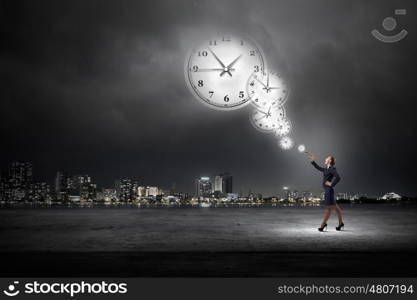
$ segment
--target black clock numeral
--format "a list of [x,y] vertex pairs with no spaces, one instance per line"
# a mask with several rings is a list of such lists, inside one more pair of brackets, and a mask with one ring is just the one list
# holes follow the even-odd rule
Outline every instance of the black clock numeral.
[[194,65],[192,68],[194,72],[197,72],[198,70],[199,69],[197,65]]
[[198,56],[202,56],[206,57],[208,54],[209,53],[205,50],[201,51],[198,51]]
[[259,72],[260,68],[258,65],[255,65],[254,68],[254,72]]
[[204,83],[203,80],[198,80],[198,85],[199,87],[203,87]]
[[244,91],[240,91],[239,94],[239,98],[244,98]]
[[250,50],[250,56],[255,56],[255,51],[254,50]]
[[231,41],[230,37],[224,37],[223,35],[222,40],[223,42],[227,41],[225,42],[230,42]]
[[251,81],[250,86],[254,86],[255,82],[253,81]]
[[225,95],[224,100],[225,102],[229,102],[230,99],[229,99],[228,95]]
[[209,45],[214,46],[218,45],[217,44],[217,41],[215,40],[210,40],[209,43]]
[[210,97],[211,99],[214,93],[214,91],[209,91]]

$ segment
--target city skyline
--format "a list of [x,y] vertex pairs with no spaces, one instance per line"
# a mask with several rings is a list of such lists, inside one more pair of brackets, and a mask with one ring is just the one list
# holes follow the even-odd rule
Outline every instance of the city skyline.
[[[161,185],[157,183],[145,184],[137,177],[131,178],[124,176],[113,179],[113,186],[106,186],[98,184],[87,172],[81,172],[77,174],[72,174],[65,171],[57,171],[53,180],[45,181],[40,180],[34,176],[33,165],[31,162],[11,162],[7,169],[0,169],[0,196],[5,196],[5,183],[9,184],[9,197],[16,198],[16,191],[13,191],[13,187],[17,187],[17,193],[20,193],[21,188],[38,191],[45,198],[46,195],[51,196],[57,200],[62,200],[60,195],[61,189],[65,189],[67,194],[77,195],[85,199],[96,198],[98,192],[105,193],[111,191],[117,191],[118,198],[122,201],[133,199],[133,196],[150,196],[183,194],[195,197],[221,197],[221,195],[234,194],[239,196],[262,195],[262,197],[276,197],[284,194],[288,199],[290,194],[292,198],[308,194],[315,197],[322,195],[323,191],[310,190],[299,188],[295,185],[291,186],[286,185],[282,185],[277,193],[271,194],[267,194],[262,191],[258,191],[250,189],[247,191],[233,190],[233,176],[228,172],[220,172],[213,176],[201,176],[194,179],[194,190],[190,191],[180,190],[176,189],[175,183],[170,186]],[[338,197],[342,199],[346,199],[363,196],[374,198],[380,198],[391,194],[398,195],[396,192],[391,190],[383,191],[377,194],[369,194],[361,192],[341,190],[337,192]],[[120,194],[120,191],[122,186],[128,187]],[[410,197],[416,197],[416,195],[403,195],[401,196]],[[38,196],[33,196],[29,190],[29,198]]]

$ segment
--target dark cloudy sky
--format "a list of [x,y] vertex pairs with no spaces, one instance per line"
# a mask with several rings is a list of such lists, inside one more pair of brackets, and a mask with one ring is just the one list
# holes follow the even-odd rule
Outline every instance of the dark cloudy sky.
[[[417,161],[416,132],[416,52],[417,5],[410,1],[164,1],[145,1],[2,1],[0,6],[1,42],[0,64],[1,84],[0,95],[1,169],[14,160],[33,161],[36,178],[52,181],[56,170],[90,174],[102,186],[111,186],[115,177],[126,176],[138,178],[144,184],[169,187],[175,182],[178,190],[192,191],[194,177],[228,171],[234,175],[235,191],[247,192],[249,188],[267,195],[279,192],[284,184],[299,190],[320,191],[320,176],[297,150],[283,151],[277,146],[274,137],[257,132],[248,121],[249,107],[231,112],[219,112],[201,105],[188,90],[184,78],[184,64],[187,52],[195,39],[211,32],[237,32],[251,36],[264,50],[269,66],[279,71],[290,83],[292,92],[286,105],[288,114],[294,126],[292,136],[297,144],[302,143],[321,160],[328,154],[335,155],[342,180],[337,190],[378,194],[389,191],[417,195],[415,168]],[[407,8],[407,16],[397,16],[398,30],[405,27],[410,33],[403,41],[392,45],[379,42],[369,34],[375,28],[386,34],[380,23],[385,17],[393,16],[395,8]]]

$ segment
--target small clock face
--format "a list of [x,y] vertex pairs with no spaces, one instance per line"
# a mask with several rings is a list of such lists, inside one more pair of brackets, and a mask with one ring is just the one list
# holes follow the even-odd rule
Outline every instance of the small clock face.
[[255,109],[250,116],[250,120],[253,126],[257,129],[263,132],[273,132],[277,128],[279,123],[285,116],[285,111],[283,106],[274,107],[270,106],[267,110]]
[[253,73],[260,73],[264,72],[264,60],[263,55],[259,47],[252,41],[248,39],[235,36],[221,36],[207,41],[198,47],[192,50],[190,55],[187,60],[185,73],[187,82],[189,87],[199,100],[213,108],[223,110],[232,110],[242,107],[250,102],[250,98],[247,92],[246,86],[249,76]]
[[287,150],[292,148],[294,143],[292,139],[290,137],[286,136],[282,138],[278,141],[279,145],[282,149]]
[[289,134],[291,130],[291,124],[290,120],[286,118],[282,118],[282,119],[278,121],[277,126],[275,130],[275,132],[277,136],[281,137],[285,136]]
[[253,105],[258,108],[263,109],[271,105],[274,106],[282,106],[285,102],[287,98],[288,94],[288,89],[286,84],[282,78],[278,74],[274,72],[265,72],[261,73],[253,73],[248,80],[247,87],[247,92],[251,98]]

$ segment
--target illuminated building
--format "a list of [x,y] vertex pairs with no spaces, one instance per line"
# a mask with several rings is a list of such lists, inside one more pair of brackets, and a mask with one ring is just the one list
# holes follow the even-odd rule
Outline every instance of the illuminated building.
[[28,200],[30,186],[32,182],[32,164],[27,162],[12,162],[9,166],[6,176],[2,176],[2,196],[4,201],[19,201]]
[[401,198],[401,196],[393,192],[389,192],[391,193],[387,193],[380,198],[383,200],[400,200]]
[[196,180],[196,195],[199,197],[208,197],[211,195],[212,191],[212,183],[209,177],[202,177]]
[[117,195],[119,201],[124,202],[130,202],[136,200],[138,195],[138,183],[128,178],[121,178],[123,179],[116,180],[115,187],[116,187]]
[[226,194],[233,193],[233,179],[231,175],[228,173],[226,172],[215,176],[214,185],[214,192],[219,192],[222,194]]

